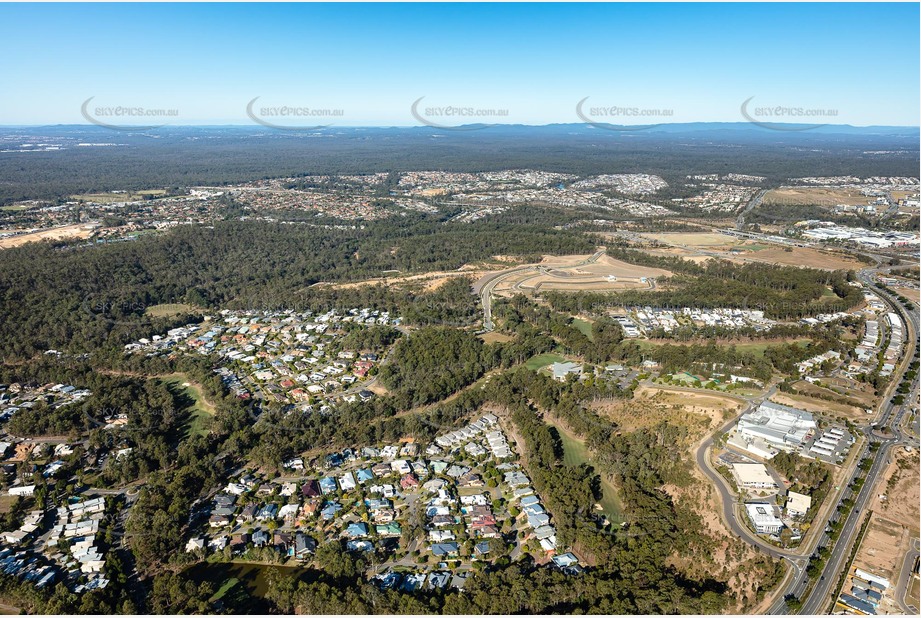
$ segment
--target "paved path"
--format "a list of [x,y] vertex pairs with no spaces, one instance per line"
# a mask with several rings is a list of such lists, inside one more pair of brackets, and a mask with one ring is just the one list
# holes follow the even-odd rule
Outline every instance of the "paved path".
[[596,262],[605,252],[605,249],[600,249],[587,259],[571,265],[565,266],[556,266],[548,264],[522,266],[497,273],[490,278],[480,289],[480,296],[484,314],[483,325],[483,330],[487,332],[494,330],[494,324],[491,317],[492,305],[492,295],[495,287],[506,277],[513,274],[526,271],[534,271],[539,274],[543,269],[548,269],[561,270],[575,268]]

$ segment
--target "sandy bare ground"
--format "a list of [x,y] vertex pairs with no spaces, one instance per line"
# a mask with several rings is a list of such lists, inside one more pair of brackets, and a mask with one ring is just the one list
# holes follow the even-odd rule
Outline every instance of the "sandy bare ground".
[[88,238],[94,229],[97,227],[96,224],[78,224],[42,230],[7,238],[0,239],[0,249],[15,247],[31,242],[36,242],[44,240],[56,240],[80,238]]
[[[869,526],[855,558],[852,566],[869,572],[887,579],[894,585],[897,579],[906,552],[910,546],[910,535],[904,527],[874,512]],[[883,597],[878,610],[878,614],[902,613],[892,596],[891,588]],[[845,591],[849,590],[849,584],[845,584]]]
[[326,283],[316,284],[319,286],[337,289],[346,289],[377,285],[392,286],[398,286],[410,283],[421,283],[426,291],[436,290],[452,278],[463,277],[470,277],[475,278],[483,275],[485,271],[466,270],[464,271],[437,271],[413,275],[373,278],[356,282],[336,284]]
[[[912,539],[919,536],[919,526],[921,491],[919,487],[919,462],[917,451],[909,452],[900,447],[893,451],[890,462],[885,469],[868,506],[872,513],[872,519],[854,561],[853,566],[886,578],[893,584],[897,581],[906,553],[911,546]],[[878,610],[879,614],[903,613],[891,594],[885,594]]]
[[876,513],[907,528],[915,536],[919,536],[919,520],[921,513],[919,506],[921,499],[921,480],[919,470],[920,463],[917,451],[907,452],[901,447],[896,449],[892,462],[887,468],[870,507]]
[[893,287],[893,290],[917,304],[921,303],[921,290],[915,288],[897,287]]
[[552,276],[544,275],[533,275],[535,276],[511,277],[497,285],[494,291],[499,294],[522,291],[544,291],[548,290],[567,291],[610,291],[643,288],[648,288],[650,284],[638,281],[620,279],[616,281],[609,281],[604,278],[590,278],[567,280]]
[[801,247],[786,247],[771,245],[763,242],[740,239],[717,233],[662,233],[658,234],[643,234],[645,238],[668,244],[682,245],[685,247],[657,248],[644,248],[643,250],[654,255],[670,255],[694,260],[711,259],[713,257],[695,256],[693,249],[698,249],[738,263],[755,262],[794,266],[801,266],[829,270],[839,270],[858,269],[864,267],[861,263],[848,255],[832,251]]
[[732,534],[719,517],[721,506],[717,492],[693,462],[694,452],[700,440],[724,422],[728,415],[736,413],[743,404],[737,399],[717,394],[688,392],[642,385],[636,392],[634,400],[627,402],[612,402],[596,404],[599,412],[615,421],[626,431],[652,425],[664,420],[674,424],[683,424],[689,428],[689,435],[683,444],[676,445],[676,456],[688,462],[692,480],[686,487],[667,485],[663,488],[673,499],[678,509],[692,511],[695,520],[700,522],[703,534],[708,538],[706,547],[681,548],[670,558],[670,562],[690,577],[728,576],[729,589],[726,594],[735,600],[735,604],[728,608],[729,613],[746,613],[757,604],[757,588],[772,567],[770,560]]
[[679,257],[685,260],[699,264],[703,264],[716,258],[709,256],[705,256],[697,255],[693,252],[685,249],[674,247],[671,248],[641,249],[646,253],[656,256],[669,257]]
[[650,287],[650,283],[644,279],[672,276],[672,272],[662,269],[635,265],[603,255],[596,262],[589,264],[580,264],[590,257],[589,255],[572,255],[570,256],[545,256],[539,264],[522,265],[526,267],[542,267],[541,271],[533,269],[519,270],[522,266],[507,270],[487,272],[473,287],[477,292],[487,281],[494,280],[498,275],[501,279],[492,290],[497,294],[513,294],[523,292],[536,292],[540,290],[592,291],[615,290]]
[[665,243],[670,244],[672,243],[692,247],[727,247],[742,244],[742,241],[733,237],[718,233],[710,232],[668,232],[664,233],[652,233],[642,234],[643,237]]
[[335,283],[321,282],[314,285],[318,287],[327,287],[335,289],[346,289],[377,285],[396,286],[421,283],[426,291],[435,290],[451,279],[458,277],[470,277],[476,279],[497,271],[489,270],[496,267],[495,262],[515,265],[520,260],[516,256],[498,255],[491,257],[489,263],[481,262],[465,264],[456,270],[448,271],[434,271],[409,275],[402,275],[396,272],[389,276],[376,277],[356,282],[342,283]]
[[14,455],[8,459],[9,462],[22,462],[27,460],[32,451],[35,447],[35,444],[22,442],[16,445],[14,449]]
[[[733,256],[727,255],[726,258],[737,262],[751,261],[792,266],[802,266],[827,270],[847,270],[864,268],[863,264],[856,260],[841,254],[828,252],[810,248],[794,247],[791,252],[779,247],[775,248],[771,248],[754,251],[745,251],[741,256]],[[744,245],[739,248],[744,250]]]
[[848,418],[855,419],[866,419],[867,416],[864,410],[853,406],[797,395],[782,393],[777,393],[770,398],[777,403],[800,408],[810,412],[837,415],[842,415]]
[[867,204],[870,198],[862,194],[859,190],[841,187],[783,187],[766,192],[763,203],[768,204],[810,205],[815,204],[827,206],[834,206],[839,204],[854,205],[862,205]]

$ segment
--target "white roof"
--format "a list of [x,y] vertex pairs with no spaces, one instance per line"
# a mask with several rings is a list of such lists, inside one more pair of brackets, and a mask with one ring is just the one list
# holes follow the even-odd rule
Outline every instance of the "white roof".
[[806,513],[811,506],[811,497],[806,495],[791,491],[788,494],[788,500],[786,507],[788,512]]
[[743,485],[754,484],[765,484],[769,485],[776,483],[768,472],[764,464],[758,463],[734,463],[733,470],[740,481]]
[[760,503],[746,503],[745,506],[749,516],[754,524],[761,526],[774,526],[783,527],[783,522],[775,516],[772,505]]

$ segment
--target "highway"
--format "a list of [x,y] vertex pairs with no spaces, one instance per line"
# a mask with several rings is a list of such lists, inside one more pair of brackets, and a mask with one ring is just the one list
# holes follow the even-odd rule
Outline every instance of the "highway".
[[[917,438],[902,435],[901,425],[917,392],[917,378],[905,405],[894,406],[891,399],[916,348],[919,329],[918,312],[908,311],[872,282],[872,276],[883,269],[878,266],[859,271],[859,279],[889,303],[902,317],[907,327],[906,346],[903,356],[906,360],[894,375],[889,387],[881,400],[875,424],[892,428],[892,437],[884,438],[874,434],[869,426],[862,428],[867,440],[855,461],[852,475],[840,483],[842,488],[837,500],[854,499],[854,505],[843,525],[841,534],[834,545],[819,579],[804,599],[810,584],[805,575],[809,555],[829,542],[829,537],[823,533],[812,542],[795,550],[786,550],[772,546],[754,535],[740,519],[737,511],[738,499],[725,480],[710,464],[709,452],[715,437],[727,431],[738,419],[730,421],[701,443],[696,453],[697,465],[714,483],[721,494],[724,520],[731,530],[741,539],[775,558],[787,560],[791,568],[768,613],[773,614],[789,613],[784,598],[790,594],[803,600],[801,614],[823,614],[831,602],[830,597],[854,545],[866,507],[872,498],[880,475],[885,468],[892,448],[904,444],[917,445]],[[874,442],[880,444],[859,493],[855,497],[847,485],[861,472],[855,463],[870,454],[869,445]],[[831,508],[827,520],[813,523],[824,529],[830,521],[837,521],[837,509]],[[763,398],[770,397],[770,391]]]
[[767,191],[768,190],[762,190],[757,193],[739,213],[736,222],[736,228],[740,231],[744,230],[745,220],[745,215],[756,207],[760,205]]
[[[872,434],[870,428],[863,429],[869,440],[880,444],[872,465],[856,498],[854,506],[844,523],[841,534],[831,551],[819,580],[805,599],[801,598],[809,585],[805,578],[796,578],[778,593],[778,599],[768,613],[777,614],[787,613],[784,597],[791,594],[803,601],[800,614],[825,614],[833,602],[830,597],[845,566],[845,562],[851,554],[866,506],[874,494],[880,473],[885,469],[892,448],[905,442],[899,428],[908,409],[907,405],[894,406],[891,399],[894,389],[901,380],[908,364],[904,362],[895,375],[882,399],[877,424],[892,427],[893,438],[884,439]],[[918,337],[918,312],[907,311],[887,293],[876,286],[872,280],[872,275],[884,269],[877,266],[860,271],[857,276],[867,287],[872,289],[901,315],[907,326],[906,348],[903,357],[908,361],[913,357]],[[861,454],[861,458],[868,453],[869,441]]]

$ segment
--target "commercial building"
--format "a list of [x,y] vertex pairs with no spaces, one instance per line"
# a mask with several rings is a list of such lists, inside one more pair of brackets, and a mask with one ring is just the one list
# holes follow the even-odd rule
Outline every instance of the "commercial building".
[[802,517],[807,513],[811,506],[811,497],[806,495],[791,491],[788,494],[788,499],[786,505],[786,512],[789,517]]
[[742,488],[761,489],[773,489],[778,486],[763,463],[734,463],[732,466],[732,473],[738,486]]
[[742,415],[737,426],[737,430],[742,437],[748,441],[759,439],[776,448],[790,452],[799,450],[815,430],[817,426],[812,414],[798,409],[766,401],[755,410]]
[[766,503],[746,503],[745,505],[748,516],[757,533],[762,534],[777,534],[784,526],[783,522],[777,517],[774,510],[774,506]]

